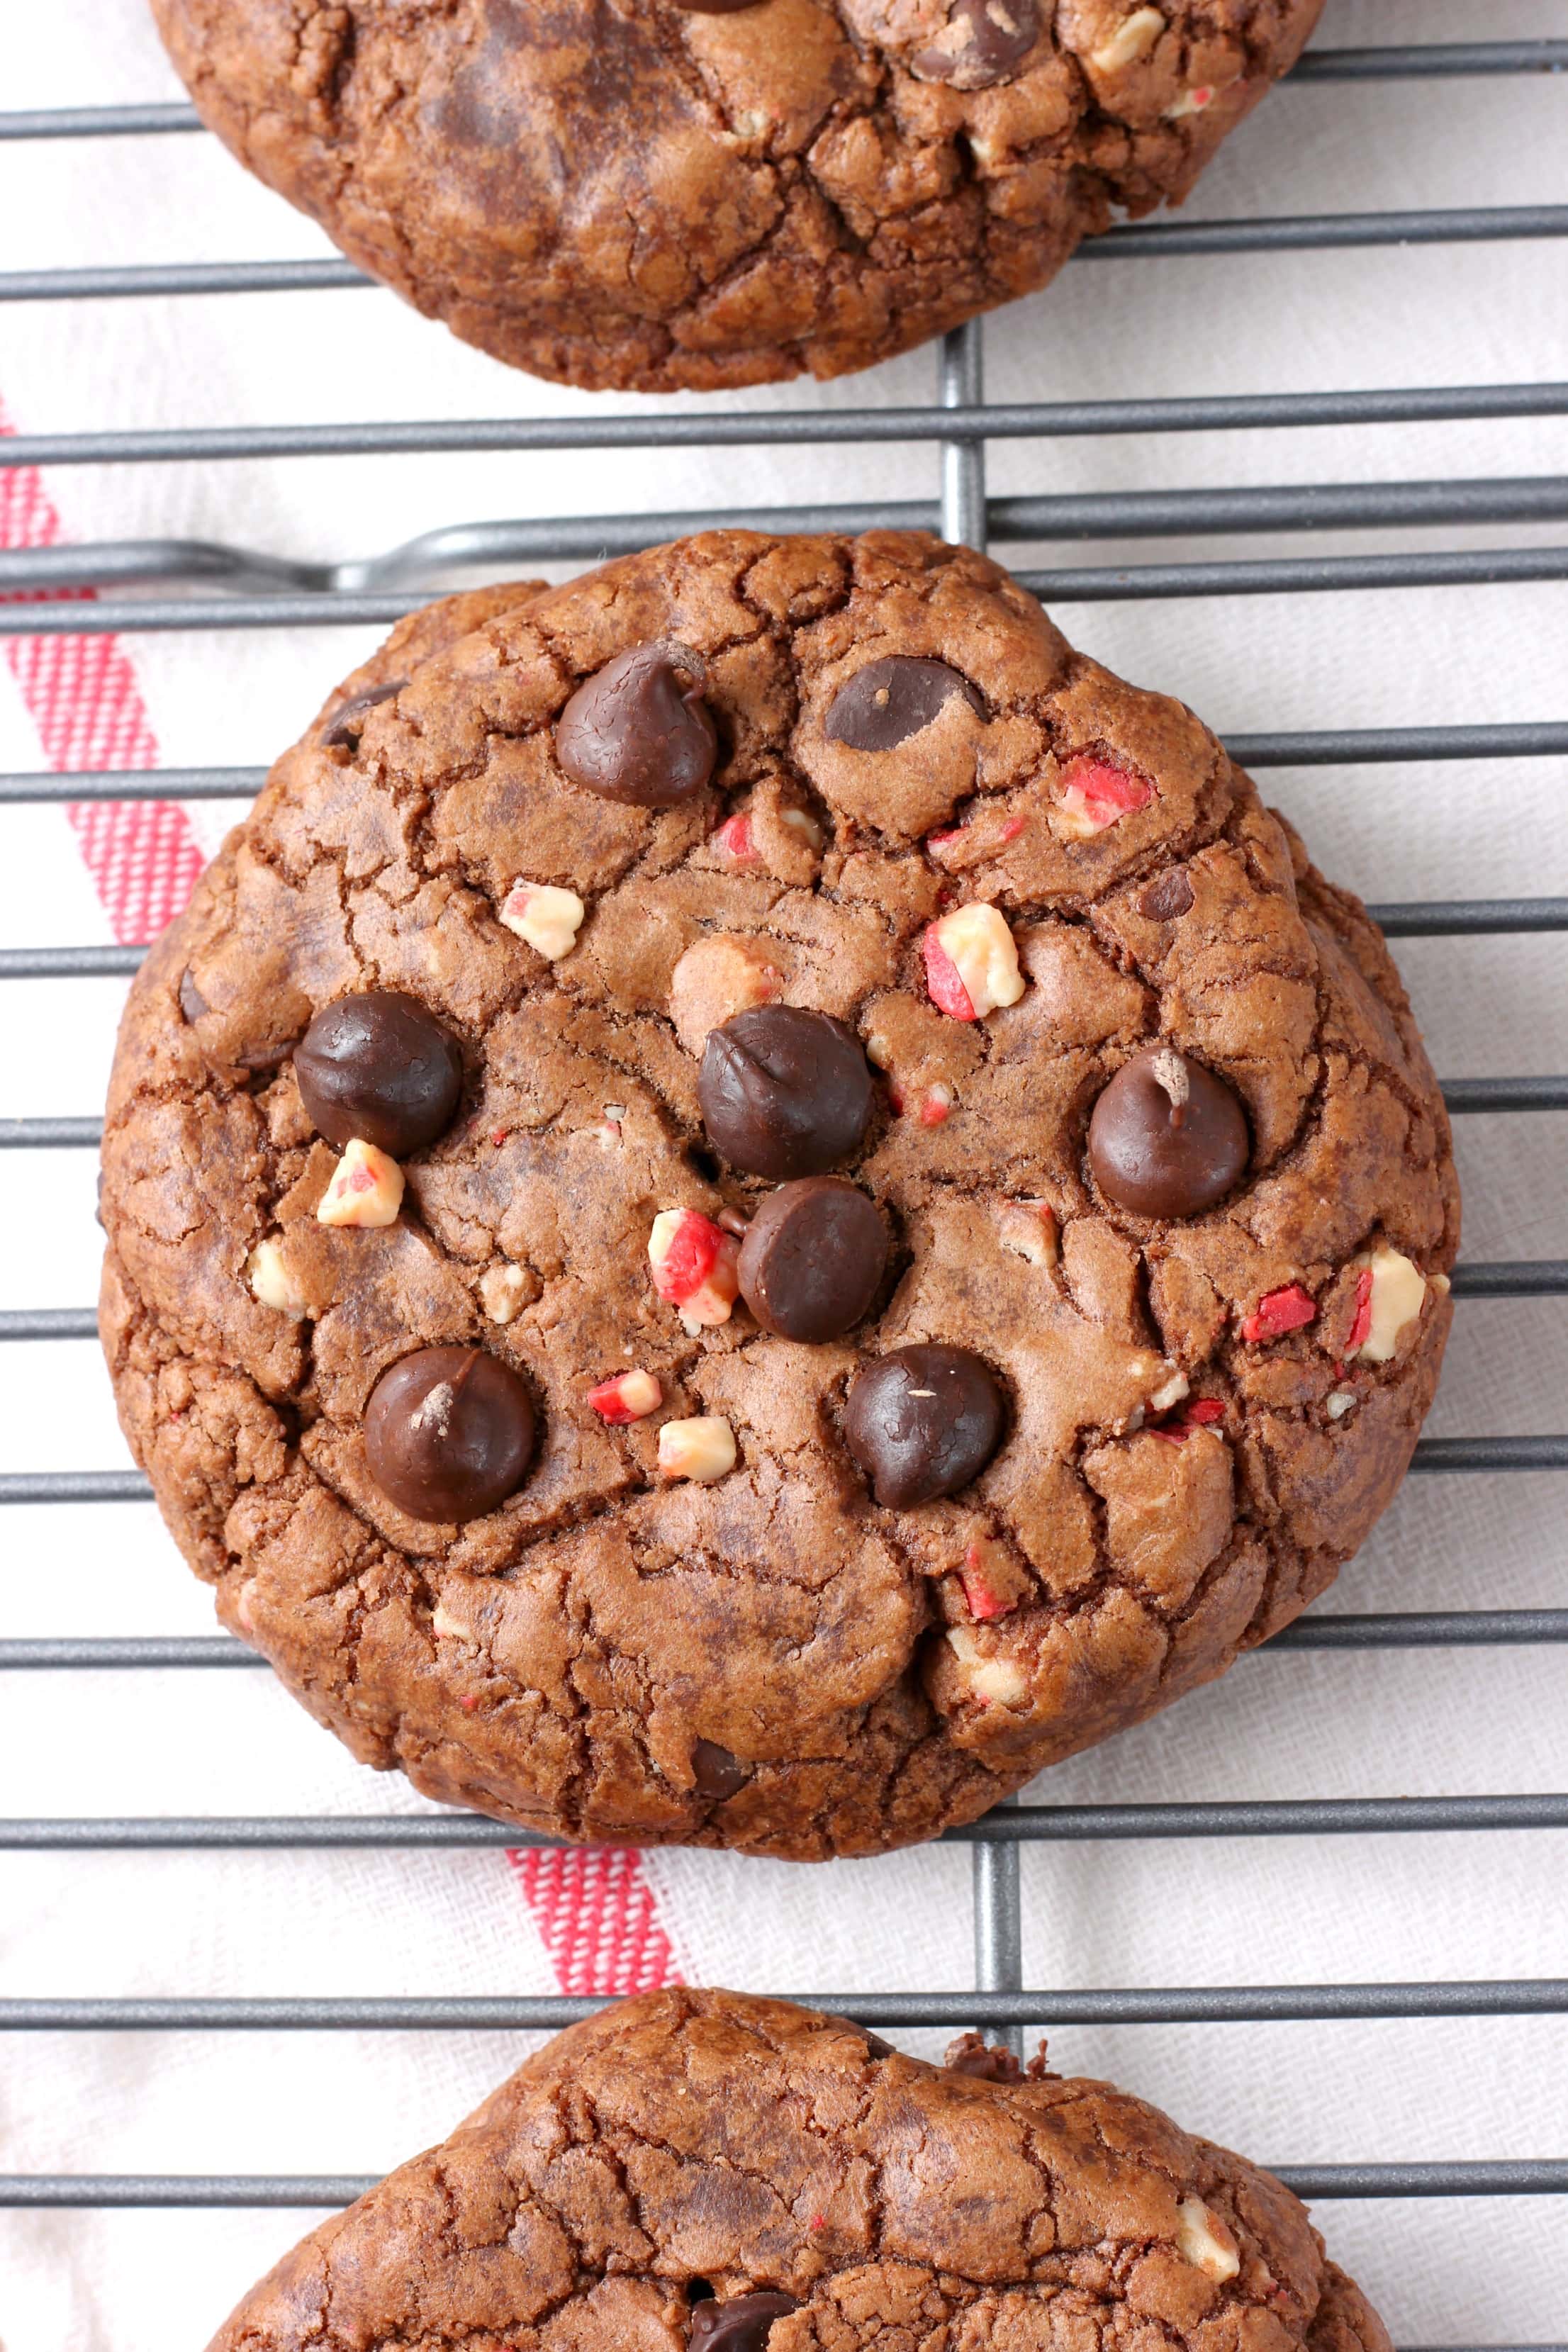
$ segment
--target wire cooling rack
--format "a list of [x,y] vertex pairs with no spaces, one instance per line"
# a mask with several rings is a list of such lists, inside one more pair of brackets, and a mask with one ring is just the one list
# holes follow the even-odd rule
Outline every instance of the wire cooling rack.
[[[921,524],[968,543],[1326,527],[1557,520],[1568,514],[1568,481],[1505,479],[986,499],[987,443],[1082,436],[1480,420],[1568,414],[1568,383],[998,405],[984,402],[982,321],[942,345],[936,402],[921,407],[97,432],[0,437],[0,467],[65,466],[401,453],[928,443],[940,454],[939,495],[928,501],[500,522],[432,532],[366,563],[294,564],[231,546],[167,540],[0,552],[0,634],[40,635],[387,623],[426,601],[425,583],[450,569],[605,555],[719,522],[834,531]],[[1426,1799],[1008,1806],[947,1836],[973,1849],[974,1990],[808,1996],[872,2026],[981,2026],[1019,2049],[1024,2025],[1476,2017],[1568,2013],[1568,1979],[1053,1990],[1023,1987],[1019,1858],[1024,1842],[1527,1831],[1568,1826],[1568,1795],[1473,1795]],[[601,2004],[564,1998],[0,2000],[0,2032],[556,2029]],[[1568,547],[1534,547],[1025,571],[1016,575],[1041,598],[1074,602],[1568,579]],[[516,1847],[550,1842],[474,1815],[437,1812],[389,1816],[4,1820],[0,1851]],[[1081,248],[1077,260],[1568,236],[1568,206],[1532,205],[1122,227]],[[1232,738],[1229,749],[1248,768],[1535,757],[1568,752],[1563,722],[1293,732]],[[331,2207],[371,2185],[357,2177],[0,2176],[0,2205],[42,2207]],[[368,286],[348,262],[324,260],[0,273],[0,303]],[[1568,1643],[1568,1608],[1305,1616],[1260,1654]],[[1302,2196],[1357,2199],[1568,2193],[1568,2158],[1274,2166]],[[1568,39],[1316,51],[1295,70],[1300,82],[1568,72]],[[89,1638],[0,1640],[0,1670],[256,1669],[265,1663],[230,1638]],[[0,776],[0,803],[231,798],[255,791],[265,772],[243,767]],[[1568,898],[1381,905],[1373,911],[1394,937],[1568,929]],[[0,142],[199,132],[188,107],[147,105],[0,114]],[[1568,1434],[1425,1440],[1413,1466],[1423,1474],[1568,1469]],[[132,1470],[0,1476],[0,1505],[144,1500],[148,1484]],[[1443,1090],[1454,1114],[1568,1109],[1568,1076],[1450,1080]],[[142,949],[65,946],[0,950],[0,978],[57,979],[133,972]],[[1568,1261],[1460,1265],[1453,1284],[1458,1300],[1568,1295]],[[0,1120],[0,1150],[91,1150],[100,1123],[85,1116]],[[92,1335],[91,1309],[0,1311],[0,1340],[31,1344]],[[177,596],[70,595],[163,581]]]

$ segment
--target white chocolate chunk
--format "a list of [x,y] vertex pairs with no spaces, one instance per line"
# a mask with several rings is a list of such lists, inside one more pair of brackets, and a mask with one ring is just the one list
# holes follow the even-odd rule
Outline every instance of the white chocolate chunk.
[[1405,1329],[1421,1313],[1427,1284],[1410,1258],[1384,1244],[1364,1260],[1372,1274],[1370,1328],[1366,1337],[1353,1355],[1379,1364],[1392,1360]]
[[247,1272],[250,1288],[258,1302],[298,1319],[305,1315],[306,1302],[298,1292],[286,1269],[279,1239],[266,1238],[253,1248],[247,1260]]
[[1326,1400],[1326,1410],[1331,1420],[1338,1421],[1349,1412],[1358,1402],[1356,1394],[1352,1390],[1342,1389],[1331,1392]]
[[510,1264],[491,1266],[480,1278],[479,1288],[481,1302],[489,1319],[501,1326],[510,1324],[526,1302],[527,1281],[521,1268]]
[[1015,1004],[1026,991],[1014,940],[1003,915],[992,905],[973,901],[942,917],[934,927],[935,940],[957,971],[975,1018],[983,1018],[993,1010]]
[[961,1625],[949,1628],[945,1637],[963,1673],[963,1678],[973,1696],[986,1705],[1015,1705],[1025,1696],[1026,1685],[1021,1669],[1008,1658],[984,1655],[973,1633]]
[[1185,1377],[1178,1371],[1174,1371],[1148,1399],[1148,1409],[1158,1413],[1171,1410],[1189,1395],[1189,1384]]
[[781,823],[800,835],[813,850],[820,850],[823,843],[822,830],[815,817],[805,809],[792,806],[780,808],[779,818]]
[[680,957],[670,980],[669,1013],[683,1047],[696,1058],[702,1055],[710,1031],[741,1012],[778,1000],[784,985],[783,975],[762,941],[739,935],[718,933],[699,938]]
[[355,1137],[347,1143],[317,1211],[317,1219],[325,1225],[360,1229],[387,1227],[395,1222],[405,1188],[403,1172],[397,1163],[374,1145]]
[[728,1421],[717,1416],[696,1416],[662,1424],[658,1433],[658,1466],[662,1477],[710,1483],[725,1476],[734,1466],[737,1456],[734,1437]]
[[500,922],[552,962],[564,957],[573,948],[586,911],[584,900],[574,891],[549,885],[517,881],[500,908]]
[[1233,2234],[1223,2220],[1196,2197],[1190,2196],[1180,2200],[1177,2209],[1177,2247],[1183,2257],[1215,2284],[1225,2284],[1237,2275],[1240,2268],[1239,2251]]
[[1101,45],[1089,55],[1088,65],[1100,73],[1111,73],[1145,57],[1165,29],[1165,20],[1156,8],[1142,5],[1126,16]]

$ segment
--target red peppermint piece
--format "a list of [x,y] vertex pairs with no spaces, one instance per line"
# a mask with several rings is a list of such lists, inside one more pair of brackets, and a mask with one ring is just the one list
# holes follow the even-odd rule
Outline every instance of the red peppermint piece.
[[1194,1428],[1215,1423],[1223,1420],[1225,1408],[1219,1400],[1198,1398],[1187,1404],[1177,1418],[1151,1429],[1150,1433],[1169,1443],[1179,1444],[1184,1443]]
[[965,827],[959,825],[929,835],[926,844],[928,850],[939,856],[952,845],[962,839]]
[[1017,1604],[998,1594],[988,1579],[986,1552],[991,1547],[972,1543],[967,1548],[960,1579],[970,1616],[977,1622],[985,1622],[1009,1613]]
[[716,830],[715,840],[724,854],[735,863],[749,864],[760,862],[749,815],[742,814],[731,816]]
[[1346,1354],[1352,1357],[1365,1341],[1370,1334],[1372,1319],[1372,1297],[1373,1279],[1372,1268],[1368,1266],[1360,1271],[1357,1280],[1353,1318],[1346,1346]]
[[1240,1325],[1241,1338],[1249,1342],[1268,1342],[1314,1322],[1317,1313],[1317,1304],[1300,1283],[1292,1283],[1263,1296],[1255,1309]]
[[940,1011],[955,1019],[968,1022],[976,1019],[975,1010],[957,967],[942,945],[934,926],[928,929],[923,937],[922,948],[928,992]]
[[1027,820],[1019,814],[1007,819],[1001,827],[998,837],[1000,843],[1006,844],[1017,838],[1026,829]]
[[686,1211],[674,1220],[655,1268],[655,1284],[659,1296],[677,1304],[688,1298],[699,1289],[717,1262],[727,1237],[721,1227],[697,1211]]
[[920,1105],[918,1118],[921,1124],[930,1127],[941,1126],[951,1114],[953,1099],[951,1088],[939,1081],[928,1089]]
[[1087,753],[1072,760],[1062,775],[1059,800],[1065,813],[1086,833],[1100,832],[1148,804],[1154,798],[1153,787],[1143,779]]

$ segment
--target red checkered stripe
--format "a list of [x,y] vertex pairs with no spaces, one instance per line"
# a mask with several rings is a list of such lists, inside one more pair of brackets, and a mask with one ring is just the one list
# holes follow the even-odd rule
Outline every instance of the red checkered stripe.
[[[637,1851],[586,1849],[510,1852],[508,1860],[564,1992],[613,1995],[679,1981],[656,1897]],[[0,640],[50,771],[153,770],[159,763],[159,747],[130,655],[116,635],[68,635]],[[184,907],[205,861],[185,811],[174,801],[68,803],[67,814],[118,942],[149,942]],[[0,470],[0,547],[39,549],[58,544],[64,537],[60,517],[37,467]],[[16,429],[0,404],[0,434]],[[90,591],[47,592],[89,598]]]

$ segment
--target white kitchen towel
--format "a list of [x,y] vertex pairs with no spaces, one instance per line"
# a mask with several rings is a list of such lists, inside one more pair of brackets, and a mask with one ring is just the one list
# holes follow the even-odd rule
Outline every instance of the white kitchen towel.
[[[971,1982],[969,1856],[953,1847],[812,1871],[706,1854],[254,1853],[0,1856],[0,1997],[608,1991],[682,1978],[805,1993]],[[1041,1845],[1024,1854],[1026,1982],[1041,1988],[1535,1977],[1564,1974],[1563,1834]],[[1081,265],[986,329],[991,396],[1042,399],[1543,381],[1565,373],[1568,249],[1552,240]],[[379,555],[424,531],[473,520],[931,499],[934,450],[848,446],[72,467],[0,474],[0,546],[183,537],[312,563]],[[0,2172],[376,2172],[445,2132],[521,2054],[518,2036],[437,2033],[0,2036]],[[703,408],[700,401],[595,400],[506,373],[375,290],[0,308],[0,410],[10,431]],[[1531,1790],[1566,1784],[1561,1650],[1262,1654],[1154,1724],[1052,1773],[1037,1793],[1062,1801]],[[1062,605],[1068,632],[1128,677],[1182,695],[1223,731],[1564,718],[1563,586],[1539,585]],[[1568,2155],[1562,2021],[1473,2018],[1373,2024],[1076,2028],[1052,2035],[1058,2066],[1114,2074],[1195,2127],[1275,2162]],[[416,1811],[406,1787],[361,1771],[258,1671],[0,1675],[0,1766],[7,1816]],[[1568,78],[1332,83],[1280,91],[1230,142],[1189,209],[1206,217],[1568,202]],[[376,634],[325,630],[0,642],[0,769],[265,763]],[[201,2346],[244,2286],[310,2223],[301,2212],[0,2210],[0,2341],[8,2352],[171,2352]],[[1376,900],[1568,892],[1567,762],[1488,761],[1270,772],[1264,780],[1331,872]],[[0,268],[316,254],[320,236],[202,137],[0,145]],[[994,493],[1568,475],[1568,425],[1541,416],[1503,423],[1004,442],[990,452]],[[1324,2204],[1317,2217],[1407,2347],[1568,2338],[1568,2236],[1562,2200],[1495,2199]],[[0,939],[6,946],[142,939],[175,908],[234,811],[0,810]],[[1549,1476],[1413,1479],[1330,1603],[1352,1611],[1565,1603],[1561,1485]],[[204,1631],[210,1610],[147,1506],[6,1511],[0,1633]],[[1568,1066],[1563,945],[1541,937],[1407,942],[1400,955],[1439,1068],[1452,1076]],[[141,0],[0,0],[0,107],[177,98]],[[1433,1433],[1568,1428],[1568,1315],[1552,1300],[1462,1306]],[[6,982],[0,1011],[0,1117],[96,1109],[121,983]],[[1560,1117],[1465,1120],[1458,1138],[1469,1258],[1568,1256]],[[87,1305],[97,1286],[89,1155],[0,1154],[0,1304]],[[94,1349],[0,1348],[0,1469],[105,1467],[125,1460]],[[1321,46],[1563,35],[1562,0],[1329,0]],[[1557,542],[1564,524],[1476,522],[1429,531],[1205,540],[1205,556]],[[930,351],[833,386],[784,385],[710,404],[790,409],[924,403],[935,368]],[[1156,562],[1178,550],[1151,542],[997,548],[1016,562]]]

